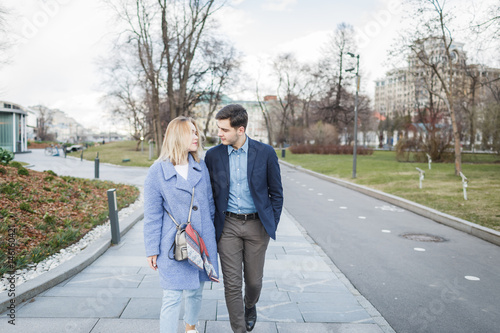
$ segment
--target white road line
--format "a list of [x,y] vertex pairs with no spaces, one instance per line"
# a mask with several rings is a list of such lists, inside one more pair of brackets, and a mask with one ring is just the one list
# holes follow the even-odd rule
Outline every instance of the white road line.
[[420,252],[425,252],[426,250],[422,248],[414,248],[415,251]]
[[383,233],[391,233],[391,231],[389,230],[382,230]]
[[465,276],[465,280],[466,279],[470,281],[479,281],[480,279],[480,278],[473,276]]

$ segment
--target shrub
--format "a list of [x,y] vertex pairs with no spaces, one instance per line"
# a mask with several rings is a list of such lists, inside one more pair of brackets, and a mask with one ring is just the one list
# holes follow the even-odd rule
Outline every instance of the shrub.
[[1,167],[0,168],[0,174],[5,175],[7,174],[7,170],[5,168]]
[[50,170],[46,170],[43,172],[45,172],[52,176],[57,176],[57,175],[54,171]]
[[11,152],[2,148],[0,148],[0,163],[4,164],[5,165],[10,164],[8,163],[14,159],[14,154]]
[[[340,154],[346,155],[353,154],[353,146],[331,145],[310,145],[304,144],[306,145],[301,145],[293,146],[288,149],[294,154]],[[368,148],[361,147],[357,147],[357,155],[373,155],[373,150]]]
[[22,168],[23,166],[22,164],[16,161],[13,162],[12,163],[11,161],[10,166],[14,167],[18,169]]
[[26,168],[22,167],[18,169],[18,174],[21,175],[25,176],[29,176],[29,172]]

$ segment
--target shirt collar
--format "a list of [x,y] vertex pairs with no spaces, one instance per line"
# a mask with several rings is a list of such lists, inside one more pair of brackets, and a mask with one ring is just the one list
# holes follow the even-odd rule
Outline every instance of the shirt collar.
[[[248,148],[249,144],[248,136],[246,136],[246,139],[244,144],[240,149],[244,152],[248,152]],[[228,145],[228,155],[230,155],[235,149],[230,145]]]

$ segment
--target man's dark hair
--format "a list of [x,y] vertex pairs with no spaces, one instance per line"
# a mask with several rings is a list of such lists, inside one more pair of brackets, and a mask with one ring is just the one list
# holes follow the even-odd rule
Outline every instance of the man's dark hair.
[[241,105],[237,104],[231,104],[224,107],[216,114],[215,119],[220,120],[229,119],[231,127],[238,129],[241,125],[246,129],[248,122],[248,115],[246,110]]

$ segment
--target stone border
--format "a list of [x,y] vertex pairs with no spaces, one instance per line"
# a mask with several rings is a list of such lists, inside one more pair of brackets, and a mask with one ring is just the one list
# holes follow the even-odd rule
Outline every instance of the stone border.
[[[43,274],[16,287],[15,298],[8,297],[8,290],[0,294],[0,313],[4,313],[13,298],[17,307],[23,302],[53,287],[71,277],[77,274],[96,260],[111,246],[111,231],[108,230],[86,248],[72,258],[53,269]],[[143,219],[144,214],[142,205],[136,210],[120,222],[120,235],[123,236],[139,221]]]
[[287,166],[300,171],[330,182],[362,193],[375,198],[392,204],[430,219],[434,221],[464,232],[494,244],[500,246],[500,232],[438,211],[433,209],[405,199],[357,184],[329,176],[324,175],[298,166],[293,165],[280,159],[279,162]]

